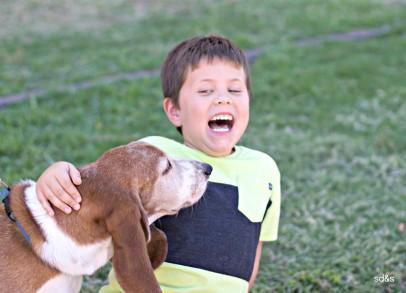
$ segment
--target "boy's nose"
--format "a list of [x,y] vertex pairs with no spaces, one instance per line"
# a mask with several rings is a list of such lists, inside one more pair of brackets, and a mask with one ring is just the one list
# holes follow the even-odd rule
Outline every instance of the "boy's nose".
[[226,94],[220,94],[216,99],[216,104],[231,104],[231,98]]

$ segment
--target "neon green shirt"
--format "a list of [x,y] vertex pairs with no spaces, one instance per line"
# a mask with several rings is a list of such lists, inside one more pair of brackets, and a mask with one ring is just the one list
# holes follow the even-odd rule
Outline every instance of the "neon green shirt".
[[[168,293],[182,292],[199,293],[240,293],[247,292],[255,258],[256,250],[259,241],[273,241],[277,239],[280,208],[280,174],[276,164],[272,158],[264,153],[237,145],[231,155],[224,157],[212,157],[172,140],[162,137],[148,137],[141,140],[156,146],[171,156],[198,160],[210,164],[213,169],[206,192],[202,199],[191,208],[181,210],[178,215],[164,217],[156,221],[155,225],[166,233],[168,240],[168,255],[166,261],[155,272],[163,292]],[[102,288],[100,292],[122,292],[112,270],[109,276],[109,285]]]

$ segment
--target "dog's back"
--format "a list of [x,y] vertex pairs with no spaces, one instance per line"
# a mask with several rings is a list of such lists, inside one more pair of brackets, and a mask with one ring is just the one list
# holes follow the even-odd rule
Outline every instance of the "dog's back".
[[[0,292],[15,292],[16,288],[21,292],[35,292],[48,280],[58,275],[57,271],[44,264],[32,250],[31,246],[18,229],[17,225],[8,218],[3,205],[0,205],[0,269],[1,275]],[[13,197],[23,197],[24,194],[25,184],[17,185],[13,190]]]
[[[0,273],[2,277],[0,284],[0,292],[79,292],[83,274],[90,274],[106,263],[112,257],[112,249],[111,238],[105,228],[100,228],[101,225],[91,219],[92,215],[88,211],[89,206],[96,204],[97,200],[88,202],[81,210],[81,212],[73,215],[66,215],[56,209],[54,217],[48,216],[38,201],[35,191],[35,183],[31,181],[22,181],[12,187],[9,197],[9,203],[13,213],[25,231],[29,235],[30,240],[25,239],[17,224],[8,218],[4,206],[0,206]],[[78,237],[91,242],[97,242],[93,245],[86,245],[86,243],[78,243]],[[75,238],[71,238],[73,231],[82,232]],[[95,235],[106,240],[95,241]],[[83,234],[91,230],[86,236]],[[47,240],[43,237],[47,236]]]

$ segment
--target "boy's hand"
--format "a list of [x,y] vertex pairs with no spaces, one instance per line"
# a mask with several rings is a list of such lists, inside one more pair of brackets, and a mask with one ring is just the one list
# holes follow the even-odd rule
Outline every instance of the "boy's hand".
[[60,161],[62,162],[57,162],[49,166],[42,174],[39,178],[36,185],[36,190],[39,201],[50,216],[54,216],[54,212],[49,202],[66,213],[69,214],[73,209],[78,210],[80,206],[81,197],[75,185],[80,185],[81,181],[80,172],[71,163]]

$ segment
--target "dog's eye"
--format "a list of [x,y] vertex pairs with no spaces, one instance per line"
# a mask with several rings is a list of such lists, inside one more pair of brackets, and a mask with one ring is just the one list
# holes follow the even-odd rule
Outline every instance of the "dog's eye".
[[169,172],[172,167],[172,165],[170,161],[168,159],[167,161],[167,166],[163,172],[162,175],[165,175]]

